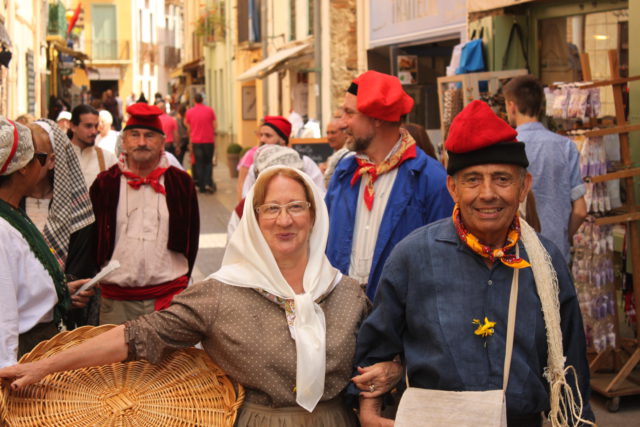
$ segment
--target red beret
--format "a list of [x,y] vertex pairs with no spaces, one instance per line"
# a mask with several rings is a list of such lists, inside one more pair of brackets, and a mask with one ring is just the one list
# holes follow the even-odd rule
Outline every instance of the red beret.
[[497,116],[485,102],[478,100],[474,100],[461,111],[454,119],[450,127],[445,146],[449,156],[447,172],[452,175],[457,171],[474,165],[496,163],[516,164],[525,167],[529,166],[524,147],[524,143],[516,141],[517,132],[502,119]]
[[[375,71],[370,70],[362,74],[353,81],[353,86],[358,86],[355,90],[357,93],[357,107],[358,111],[370,117],[381,120],[393,122],[399,122],[402,116],[409,113],[413,109],[414,101],[410,96],[406,94],[399,79],[393,76]],[[350,88],[349,92],[353,93],[355,91]]]
[[163,114],[162,110],[156,106],[145,103],[137,103],[127,107],[126,111],[130,116],[123,130],[127,130],[139,128],[152,130],[160,133],[164,135],[161,121],[159,116]]
[[288,144],[291,132],[292,126],[290,122],[285,118],[281,116],[265,116],[263,120],[263,125],[269,126]]

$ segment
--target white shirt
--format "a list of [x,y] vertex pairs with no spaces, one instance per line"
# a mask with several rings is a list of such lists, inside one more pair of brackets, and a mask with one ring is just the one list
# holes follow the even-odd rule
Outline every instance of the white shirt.
[[104,150],[109,152],[115,155],[117,139],[118,139],[118,132],[114,130],[109,130],[106,136],[97,135],[95,142],[96,145]]
[[[323,197],[326,192],[324,181],[324,176],[315,162],[310,157],[302,155],[303,163],[303,170],[312,180],[316,185]],[[256,181],[255,170],[255,165],[251,165],[243,185],[243,196],[244,198]]]
[[17,363],[18,341],[19,334],[27,332],[39,323],[50,322],[53,318],[53,308],[57,302],[57,296],[54,284],[49,274],[30,249],[29,245],[19,232],[4,219],[0,218],[0,276],[0,299],[2,306],[0,313],[0,368]]
[[[79,161],[80,167],[86,182],[87,188],[90,188],[96,177],[101,171],[97,152],[93,146],[82,149],[76,145],[72,144],[73,149]],[[115,155],[105,150],[102,150],[104,156],[105,166],[105,170],[109,168],[117,162]]]
[[[349,276],[363,284],[368,282],[381,222],[398,172],[397,167],[392,170],[379,176],[374,184],[374,202],[370,212],[364,201],[364,191],[370,178],[368,174],[361,177],[354,224],[354,231],[349,270]],[[400,146],[401,138],[388,154],[385,160],[395,153]],[[367,158],[361,154],[356,155],[362,158]]]
[[[150,185],[142,185],[137,191],[127,184],[127,178],[122,175],[120,185],[120,193],[117,211],[115,244],[112,259],[119,261],[121,267],[107,276],[106,282],[113,283],[123,287],[140,287],[159,284],[173,280],[188,273],[188,260],[183,254],[169,250],[167,246],[169,233],[169,212],[167,207],[166,196],[156,192]],[[163,157],[160,166],[167,167],[167,160]],[[158,181],[164,186],[164,175]]]

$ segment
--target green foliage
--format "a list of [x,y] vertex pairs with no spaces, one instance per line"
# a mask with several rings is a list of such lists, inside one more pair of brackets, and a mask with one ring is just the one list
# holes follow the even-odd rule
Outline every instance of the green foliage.
[[226,33],[225,7],[224,2],[218,2],[204,8],[195,23],[195,34],[203,37],[205,42],[208,43],[224,40]]
[[228,145],[227,149],[227,153],[230,154],[239,154],[243,151],[243,147],[240,145],[236,143],[232,143]]

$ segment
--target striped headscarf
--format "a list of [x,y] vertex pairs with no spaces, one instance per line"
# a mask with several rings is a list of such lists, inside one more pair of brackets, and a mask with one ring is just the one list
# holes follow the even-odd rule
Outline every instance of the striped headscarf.
[[87,187],[77,158],[70,141],[63,131],[51,120],[42,118],[33,122],[47,132],[52,145],[55,156],[55,162],[53,186],[53,196],[47,220],[43,232],[45,239],[51,248],[60,265],[64,269],[68,253],[70,236],[75,232],[93,223],[95,219]]
[[0,175],[9,175],[27,165],[34,158],[34,147],[31,132],[28,128],[18,123],[9,120],[4,117],[0,116]]

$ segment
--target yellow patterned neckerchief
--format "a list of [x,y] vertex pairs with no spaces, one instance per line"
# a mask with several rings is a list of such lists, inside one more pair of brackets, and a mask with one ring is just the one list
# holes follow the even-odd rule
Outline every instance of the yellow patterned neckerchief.
[[358,166],[351,180],[351,187],[363,176],[368,174],[370,178],[367,183],[364,192],[364,200],[368,210],[371,210],[374,202],[374,184],[379,176],[397,167],[408,159],[416,157],[416,142],[405,129],[400,128],[401,138],[401,142],[397,151],[387,159],[377,165],[369,161],[356,157],[356,161]]
[[516,214],[507,234],[507,244],[502,248],[493,250],[488,246],[483,244],[472,234],[468,231],[462,222],[458,204],[456,204],[453,211],[452,219],[459,238],[475,253],[494,262],[497,258],[505,265],[510,267],[519,269],[531,266],[528,262],[514,254],[508,254],[507,252],[514,247],[518,240],[520,235],[520,226],[518,214]]

